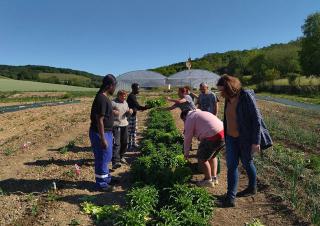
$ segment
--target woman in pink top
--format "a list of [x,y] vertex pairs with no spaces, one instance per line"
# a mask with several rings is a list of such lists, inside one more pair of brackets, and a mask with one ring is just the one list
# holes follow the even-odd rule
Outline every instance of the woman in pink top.
[[203,111],[199,110],[188,111],[188,110],[182,112],[180,116],[184,123],[184,154],[186,159],[189,158],[189,152],[191,143],[193,137],[196,137],[200,142],[198,149],[197,156],[199,163],[203,166],[204,172],[205,177],[203,181],[198,182],[198,186],[212,187],[217,184],[217,180],[213,181],[212,176],[212,168],[213,170],[213,177],[216,178],[217,170],[217,163],[216,156],[219,152],[224,146],[224,137],[223,122],[214,115],[209,112]]

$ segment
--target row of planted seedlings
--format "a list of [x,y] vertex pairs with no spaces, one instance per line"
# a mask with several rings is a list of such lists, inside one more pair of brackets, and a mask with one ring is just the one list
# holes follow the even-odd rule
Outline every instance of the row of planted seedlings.
[[214,198],[205,189],[190,185],[188,182],[193,174],[188,166],[188,162],[184,159],[183,152],[183,137],[176,127],[173,117],[169,112],[154,109],[149,112],[148,127],[144,133],[144,137],[141,143],[141,156],[136,159],[132,164],[131,171],[133,186],[126,195],[127,203],[126,207],[112,206],[97,206],[87,202],[83,204],[83,208],[86,213],[92,214],[97,221],[102,221],[106,225],[168,225],[172,226],[185,225],[208,225],[214,208]]
[[256,164],[260,174],[264,180],[278,190],[279,193],[282,200],[287,202],[294,209],[304,217],[311,221],[312,224],[316,225],[320,225],[320,155],[308,154],[301,151],[286,147],[282,145],[276,144],[272,150],[265,152],[263,156],[259,156],[256,160]]

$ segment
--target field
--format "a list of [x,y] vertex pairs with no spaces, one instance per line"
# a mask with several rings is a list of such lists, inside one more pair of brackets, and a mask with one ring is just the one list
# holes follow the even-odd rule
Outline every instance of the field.
[[[315,77],[307,77],[303,76],[301,77],[296,80],[296,83],[302,86],[309,85],[320,85],[320,79]],[[276,85],[289,85],[288,79],[286,78],[284,79],[279,79],[274,81],[273,84]]]
[[61,85],[57,84],[45,83],[36,82],[28,81],[24,81],[8,79],[1,79],[0,77],[0,88],[1,92],[24,91],[94,91],[98,89],[94,88],[89,88],[73,86]]
[[73,74],[54,73],[39,73],[39,78],[43,80],[43,79],[47,79],[51,78],[55,76],[61,82],[65,81],[82,82],[87,82],[91,81],[91,79],[87,77]]
[[[153,202],[146,200],[133,190],[132,165],[138,166],[133,161],[137,160],[139,153],[130,151],[126,156],[129,163],[116,170],[111,174],[119,180],[113,192],[109,193],[98,192],[94,190],[94,173],[93,158],[88,137],[89,117],[92,98],[80,97],[81,102],[77,104],[32,109],[0,115],[0,203],[2,207],[0,211],[0,225],[109,225],[98,222],[95,214],[85,214],[84,205],[88,213],[90,209],[85,203],[91,203],[98,206],[106,205],[119,205],[114,208],[125,209],[127,215],[121,215],[122,219],[138,219],[145,221],[149,218],[141,219],[128,209],[126,201],[141,197],[154,208]],[[223,209],[217,203],[209,220],[209,225],[241,225],[252,222],[257,219],[265,225],[299,225],[320,224],[319,214],[320,186],[320,162],[317,157],[320,150],[320,113],[312,112],[263,101],[258,101],[259,105],[269,129],[276,144],[273,151],[269,150],[263,157],[257,156],[256,160],[259,178],[259,191],[257,196],[237,199],[237,208]],[[226,166],[222,152],[221,174],[218,186],[206,190],[218,200],[226,191]],[[147,138],[147,134],[141,132],[151,126],[149,119],[149,111],[138,113],[139,121],[139,139]],[[196,159],[193,157],[188,165],[192,171],[192,178],[190,184],[202,178],[202,174],[198,170]],[[179,110],[174,110],[172,114],[175,124],[179,131],[183,132],[183,124],[179,117]],[[155,93],[141,93],[140,102],[157,96],[166,94],[159,91]],[[239,188],[245,188],[247,180],[242,169]],[[151,187],[140,191],[144,194],[155,194]],[[164,211],[167,220],[175,214],[169,211]],[[75,164],[80,165],[80,171],[76,171]],[[53,190],[53,182],[56,182],[57,190]],[[194,141],[193,146],[196,150],[198,141]],[[112,207],[108,206],[107,210],[111,211]],[[162,117],[167,121],[170,117]],[[155,213],[148,216],[154,217]]]

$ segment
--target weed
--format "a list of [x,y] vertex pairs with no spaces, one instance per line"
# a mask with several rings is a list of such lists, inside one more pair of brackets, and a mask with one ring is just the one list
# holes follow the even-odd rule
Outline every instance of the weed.
[[35,203],[33,205],[32,203],[31,212],[32,216],[34,216],[38,215],[39,209],[38,205]]
[[251,222],[247,223],[245,223],[245,226],[265,226],[259,221],[261,220],[257,219],[254,218]]
[[57,201],[60,197],[60,196],[51,191],[49,191],[47,195],[47,201],[53,202],[51,201]]
[[69,226],[75,226],[80,225],[79,221],[75,219],[72,219],[70,223],[69,222]]
[[4,190],[0,187],[0,196],[4,196],[6,194]]
[[69,151],[67,147],[66,146],[61,148],[60,147],[59,151],[61,154],[65,154]]
[[68,170],[63,173],[66,177],[67,176],[71,178],[74,178],[75,176],[75,172],[72,170]]
[[12,149],[8,148],[4,150],[3,153],[7,156],[9,156],[13,154],[14,152]]

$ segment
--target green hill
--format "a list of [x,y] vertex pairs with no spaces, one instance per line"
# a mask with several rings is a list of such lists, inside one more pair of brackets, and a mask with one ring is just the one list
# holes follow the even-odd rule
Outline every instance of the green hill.
[[[192,69],[202,69],[211,71],[220,74],[226,73],[239,76],[239,77],[248,76],[252,77],[252,82],[259,80],[261,80],[261,76],[266,78],[267,81],[272,75],[272,71],[276,78],[274,79],[287,77],[288,73],[301,73],[301,68],[298,55],[301,48],[301,40],[293,41],[286,44],[275,44],[262,48],[258,49],[244,50],[230,51],[222,53],[210,53],[203,56],[203,57],[192,60]],[[167,76],[186,69],[185,62],[179,62],[171,65],[158,67],[150,70],[155,71]]]
[[40,66],[32,65],[20,66],[0,65],[0,76],[18,80],[23,80],[36,81],[50,83],[70,85],[76,86],[87,87],[99,87],[101,83],[102,77],[94,74],[82,71],[75,70],[63,68],[58,68],[46,66]]

